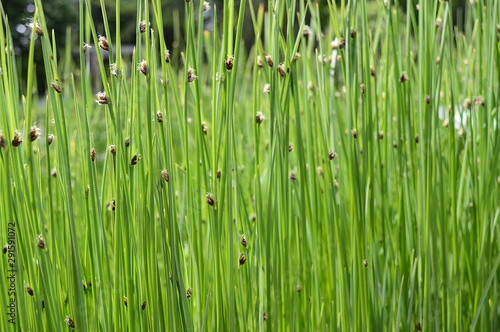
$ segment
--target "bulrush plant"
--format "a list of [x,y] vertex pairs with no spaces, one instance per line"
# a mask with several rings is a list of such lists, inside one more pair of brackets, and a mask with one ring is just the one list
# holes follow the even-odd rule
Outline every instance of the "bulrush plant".
[[[121,1],[99,1],[98,12],[89,1],[79,0],[79,29],[68,30],[68,45],[56,45],[45,1],[35,0],[26,72],[21,72],[8,21],[1,8],[0,34],[0,235],[3,246],[0,303],[15,303],[14,317],[0,319],[0,331],[242,331],[413,331],[493,331],[500,326],[500,217],[499,44],[500,1],[465,1],[463,11],[455,12],[453,1],[409,1],[405,10],[395,1],[271,1],[266,5],[252,1],[213,3],[185,0],[183,11],[167,8],[162,0],[140,0],[136,3],[135,48],[130,58],[122,54]],[[35,55],[43,60],[47,96],[35,94]],[[173,25],[175,43],[167,46],[163,26]],[[97,57],[97,77],[90,74],[91,55]]]

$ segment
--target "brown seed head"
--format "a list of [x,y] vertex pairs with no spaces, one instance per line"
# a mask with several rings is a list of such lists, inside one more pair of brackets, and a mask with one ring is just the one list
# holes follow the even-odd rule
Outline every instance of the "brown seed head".
[[228,71],[232,70],[234,65],[234,56],[230,56],[226,61],[225,59],[225,66]]
[[137,69],[144,75],[147,76],[148,73],[148,69],[147,64],[145,60],[142,60],[138,65]]
[[92,148],[90,152],[90,158],[92,162],[95,161],[96,157],[96,152],[94,148]]
[[384,137],[384,132],[383,131],[379,131],[378,134],[378,139],[383,139]]
[[108,103],[107,96],[105,91],[101,91],[103,92],[98,92],[96,95],[97,99],[96,102],[101,105],[109,104]]
[[144,33],[146,30],[146,21],[144,20],[142,21],[141,21],[139,25],[139,29],[140,33]]
[[38,235],[37,240],[37,246],[41,249],[45,249],[45,243],[43,237],[40,235]]
[[301,54],[297,52],[294,57],[293,59],[293,63],[294,62],[298,61],[301,57]]
[[341,37],[340,39],[339,37],[338,43],[338,47],[339,49],[343,49],[344,48],[346,43],[345,39]]
[[426,95],[425,97],[425,101],[428,105],[429,104],[431,103],[431,99],[430,95]]
[[51,171],[51,176],[53,177],[57,177],[57,170],[56,168],[52,168]]
[[209,205],[214,206],[215,202],[213,198],[210,193],[207,193],[206,196],[206,201]]
[[34,296],[34,292],[32,288],[29,284],[26,284],[25,287],[27,292],[30,296]]
[[290,172],[289,177],[290,180],[294,181],[296,180],[296,176],[294,172]]
[[263,63],[260,55],[258,55],[257,58],[257,65],[260,69],[261,68],[263,67]]
[[167,50],[165,50],[164,58],[166,63],[170,63],[170,52],[167,48]]
[[189,68],[187,72],[187,82],[190,83],[194,81],[194,80],[198,78],[198,76],[194,75],[194,71],[196,71],[192,68]]
[[16,130],[14,134],[14,138],[13,138],[12,142],[11,142],[14,147],[18,147],[23,141],[23,140],[20,135],[20,132]]
[[61,88],[58,84],[54,83],[51,83],[52,88],[58,93],[60,93],[58,94],[62,93],[62,89]]
[[365,85],[364,84],[360,84],[360,90],[362,94],[365,94]]
[[350,34],[351,38],[354,38],[352,39],[356,38],[356,30],[353,28],[351,28]]
[[129,147],[130,145],[130,138],[128,137],[126,138],[124,143],[125,147]]
[[466,98],[465,100],[464,98],[463,107],[466,109],[470,109],[471,107],[471,100],[468,98]]
[[406,73],[404,72],[402,73],[401,74],[399,80],[402,83],[406,82],[409,79]]
[[206,135],[208,130],[208,126],[205,124],[207,123],[203,121],[201,124],[201,128],[203,133]]
[[291,152],[292,152],[294,148],[292,143],[289,143],[288,147],[288,151]]
[[3,248],[3,254],[6,254],[8,251],[10,247],[8,244],[5,244]]
[[0,148],[5,148],[5,141],[2,133],[0,131]]
[[372,67],[370,67],[370,75],[373,77],[375,77],[376,73],[375,75],[375,69]]
[[328,155],[329,155],[329,159],[332,160],[336,158],[337,157],[337,153],[335,153],[333,149],[330,149]]
[[273,60],[271,55],[266,55],[265,58],[266,61],[270,68],[271,67],[272,69],[273,65]]
[[211,9],[210,4],[209,2],[205,1],[204,0],[203,7],[205,12],[210,10]]
[[91,50],[92,46],[86,43],[84,43],[82,49],[85,54],[90,48]]
[[115,157],[116,157],[116,146],[114,145],[110,145],[109,148],[109,150],[112,156]]
[[277,69],[281,77],[285,77],[286,74],[284,69],[284,65],[283,64],[279,64],[281,65],[278,65]]
[[33,30],[33,28],[38,36],[43,36],[43,28],[42,30],[41,26],[38,21],[34,22],[34,23],[32,22],[27,24],[28,27]]
[[109,44],[107,40],[104,36],[99,36],[99,40],[98,44],[101,49],[108,51],[109,49]]
[[298,284],[296,287],[297,292],[299,292],[300,293],[302,289],[302,285]]
[[47,139],[47,144],[50,146],[53,142],[55,138],[56,137],[52,134],[50,134]]
[[239,264],[240,266],[245,264],[246,260],[247,260],[245,256],[245,253],[242,252],[240,255],[239,260]]
[[142,310],[145,310],[147,302],[145,301],[144,301],[141,307]]
[[75,328],[75,324],[71,317],[67,316],[66,315],[65,321],[69,327],[73,328],[73,329]]
[[267,83],[264,85],[263,92],[266,93],[270,93],[271,87],[269,83]]
[[162,170],[161,173],[161,177],[167,182],[169,182],[169,175],[166,170]]
[[137,164],[137,163],[140,159],[140,155],[136,154],[132,157],[131,162],[131,164],[132,166]]
[[32,142],[36,140],[39,137],[40,133],[40,128],[33,126],[30,131],[30,141]]
[[243,234],[240,239],[240,243],[245,247],[247,246],[247,242],[245,237]]
[[189,288],[186,292],[186,297],[189,299],[192,295],[192,290]]
[[478,96],[474,98],[474,104],[480,106],[484,106],[484,100],[482,96]]
[[263,319],[264,321],[268,319],[268,317],[266,313],[267,312],[263,312]]
[[304,25],[303,32],[303,36],[305,36],[306,37],[311,35],[312,33],[311,29],[308,25]]
[[418,134],[415,138],[415,143],[417,143],[417,145],[420,141]]
[[323,170],[321,166],[318,166],[316,170],[319,176],[323,176]]
[[366,259],[364,261],[363,259],[363,264],[366,268],[368,265],[368,263]]
[[256,124],[261,124],[265,119],[264,115],[260,112],[257,112],[256,115],[256,119],[255,117]]
[[351,132],[352,135],[354,139],[357,139],[357,130],[356,129],[352,129]]
[[163,117],[161,111],[157,111],[157,122],[162,123],[163,121]]
[[128,307],[128,299],[125,295],[123,298],[123,300],[125,307]]
[[221,177],[221,169],[218,169],[216,173],[217,180],[218,179],[222,178]]

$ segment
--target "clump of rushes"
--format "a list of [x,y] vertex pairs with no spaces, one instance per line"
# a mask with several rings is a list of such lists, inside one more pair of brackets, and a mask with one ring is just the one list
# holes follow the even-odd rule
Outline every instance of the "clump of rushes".
[[239,260],[239,264],[240,266],[245,264],[246,260],[247,260],[244,252],[243,251],[240,255]]
[[265,117],[260,111],[256,113],[256,115],[255,120],[256,124],[261,124],[265,119]]
[[206,135],[208,130],[208,126],[207,126],[205,121],[204,120],[201,124],[201,128],[203,133]]
[[108,51],[109,49],[109,44],[107,40],[104,36],[99,36],[99,40],[98,44],[101,49]]
[[58,84],[54,83],[51,83],[52,88],[58,93],[60,93],[58,94],[62,93],[62,89],[61,88]]
[[40,235],[37,236],[37,238],[36,242],[37,246],[41,249],[45,249],[45,243],[43,238],[40,233]]
[[265,58],[266,61],[270,68],[271,67],[272,69],[273,65],[273,60],[271,55],[266,55]]
[[32,30],[34,29],[37,35],[39,36],[43,36],[43,30],[40,25],[38,21],[34,22],[35,23],[31,22],[26,25]]
[[71,317],[70,316],[66,316],[65,321],[69,327],[73,328],[73,329],[75,328],[75,324]]
[[284,65],[283,64],[279,64],[281,65],[278,65],[277,69],[281,77],[284,77],[286,74],[284,69]]
[[161,111],[157,111],[156,117],[157,115],[157,121],[158,123],[162,123],[163,121],[163,117]]
[[116,146],[114,145],[110,145],[109,148],[109,150],[112,156],[115,157],[116,157]]
[[189,299],[192,295],[192,290],[189,288],[186,292],[186,297]]
[[32,126],[30,132],[30,141],[33,142],[39,137],[40,133],[40,128],[37,128],[36,126]]
[[161,173],[161,177],[167,182],[169,182],[169,175],[167,171],[166,170],[162,170]]
[[190,83],[194,81],[194,80],[198,78],[199,77],[194,74],[195,70],[193,68],[189,68],[187,72],[187,82]]
[[146,307],[147,303],[145,300],[142,304],[141,309],[144,311]]
[[30,296],[34,296],[34,292],[32,288],[29,284],[26,284],[25,287],[27,292]]
[[19,131],[16,130],[14,133],[14,137],[11,143],[14,147],[18,147],[23,141],[23,140],[20,135],[21,135]]
[[131,165],[133,166],[137,164],[137,163],[141,158],[141,156],[137,154],[136,154],[132,157],[131,161]]
[[242,235],[240,239],[240,243],[245,247],[247,246],[247,241],[244,235]]
[[234,65],[234,56],[230,56],[226,61],[225,59],[225,66],[228,71],[232,70]]
[[55,138],[56,137],[52,134],[50,134],[47,139],[47,144],[50,146],[53,142]]
[[128,308],[128,299],[125,295],[123,298],[123,302],[126,308],[127,306]]
[[94,162],[96,158],[96,152],[94,148],[92,148],[90,152],[90,158],[92,162]]
[[96,96],[97,98],[96,102],[101,105],[109,104],[108,103],[108,101],[107,96],[105,91],[99,91],[101,92],[97,92]]
[[337,157],[337,153],[335,153],[333,149],[330,149],[328,153],[329,159],[332,160],[336,158]]
[[406,73],[404,72],[402,72],[399,79],[399,82],[403,83],[407,81],[408,81],[409,78],[408,77]]
[[137,69],[144,75],[147,76],[148,72],[148,69],[146,61],[143,59],[138,65]]
[[142,20],[139,25],[139,29],[140,33],[144,33],[146,30],[146,21],[144,20]]
[[266,93],[270,93],[271,91],[271,87],[269,83],[267,83],[264,85],[263,92]]
[[89,44],[85,43],[83,43],[83,45],[82,49],[84,53],[85,53],[93,47]]
[[211,194],[209,193],[207,193],[206,196],[206,200],[207,204],[211,205],[209,206],[214,206],[215,204],[215,202]]

